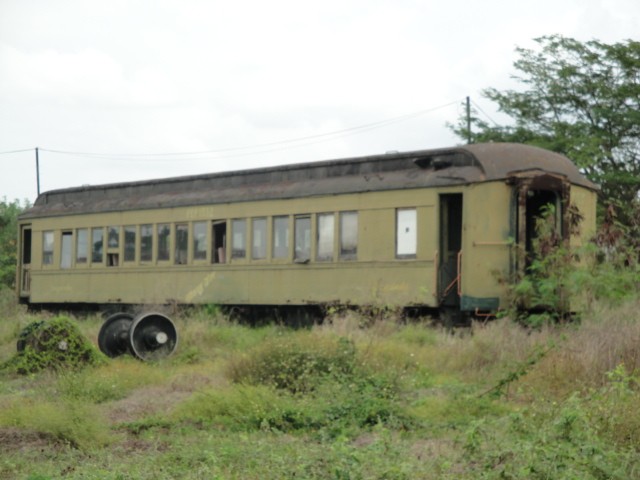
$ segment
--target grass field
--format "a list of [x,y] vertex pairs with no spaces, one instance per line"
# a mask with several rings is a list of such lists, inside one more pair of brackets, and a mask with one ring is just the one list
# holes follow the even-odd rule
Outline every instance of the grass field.
[[[638,383],[640,368],[640,302],[636,301],[612,308],[595,306],[578,324],[549,326],[530,331],[504,318],[450,334],[421,320],[405,324],[392,316],[373,320],[355,312],[342,312],[311,328],[291,329],[276,324],[255,328],[233,323],[212,308],[176,316],[180,339],[176,354],[158,363],[141,363],[128,356],[109,360],[98,353],[95,365],[18,374],[14,362],[16,337],[33,320],[52,320],[53,314],[32,315],[15,305],[9,292],[0,292],[0,467],[1,479],[457,479],[640,479],[640,417]],[[70,320],[94,346],[102,318],[95,316]]]

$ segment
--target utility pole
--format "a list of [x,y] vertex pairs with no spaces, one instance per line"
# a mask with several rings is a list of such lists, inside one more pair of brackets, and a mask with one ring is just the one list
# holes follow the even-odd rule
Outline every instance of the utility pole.
[[470,98],[468,95],[466,98],[466,107],[467,129],[467,138],[468,144],[472,144],[471,125],[471,113],[470,102]]
[[39,148],[37,147],[35,148],[36,162],[36,167],[37,187],[37,194],[39,197],[40,193],[40,181],[39,160]]

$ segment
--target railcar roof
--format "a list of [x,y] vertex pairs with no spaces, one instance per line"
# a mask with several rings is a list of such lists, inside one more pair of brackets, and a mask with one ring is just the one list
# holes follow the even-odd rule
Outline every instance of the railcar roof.
[[490,143],[468,145],[442,149],[412,151],[248,170],[93,186],[87,186],[49,191],[39,195],[33,207],[21,214],[22,219],[52,216],[213,204],[272,199],[296,198],[376,191],[462,185],[501,180],[529,171],[541,171],[563,176],[571,183],[595,190],[596,186],[585,178],[567,157],[544,149],[520,144]]

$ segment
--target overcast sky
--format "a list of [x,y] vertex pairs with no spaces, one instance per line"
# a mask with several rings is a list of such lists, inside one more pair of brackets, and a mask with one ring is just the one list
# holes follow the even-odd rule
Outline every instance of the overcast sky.
[[0,198],[36,200],[35,147],[40,147],[40,190],[155,178],[445,146],[461,143],[445,125],[457,121],[466,95],[494,121],[503,120],[480,94],[485,87],[513,88],[515,46],[534,47],[533,38],[556,33],[584,40],[597,39],[608,43],[640,38],[640,0],[320,0],[313,2],[302,0],[0,0]]

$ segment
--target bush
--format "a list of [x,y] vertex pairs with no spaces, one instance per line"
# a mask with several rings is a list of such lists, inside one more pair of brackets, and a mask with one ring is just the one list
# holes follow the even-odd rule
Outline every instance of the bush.
[[267,385],[293,393],[307,393],[313,391],[326,379],[352,375],[355,367],[355,344],[346,338],[334,339],[312,334],[299,334],[295,336],[288,335],[266,341],[261,345],[242,358],[231,363],[228,373],[229,378],[234,382],[255,385]]
[[95,346],[82,335],[77,325],[67,317],[59,316],[47,321],[37,321],[30,324],[21,332],[18,342],[18,353],[4,365],[20,374],[34,373],[44,369],[57,371],[65,369],[78,369],[88,365],[94,365],[99,363],[103,357],[98,352]]

